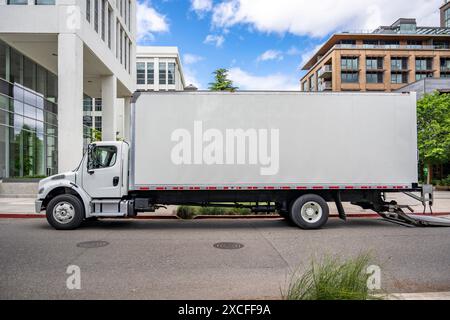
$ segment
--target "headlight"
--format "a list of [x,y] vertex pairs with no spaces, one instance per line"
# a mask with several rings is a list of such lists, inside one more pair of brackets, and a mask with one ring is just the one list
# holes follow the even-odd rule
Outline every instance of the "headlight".
[[44,192],[44,188],[40,188],[38,192],[38,194],[42,194]]

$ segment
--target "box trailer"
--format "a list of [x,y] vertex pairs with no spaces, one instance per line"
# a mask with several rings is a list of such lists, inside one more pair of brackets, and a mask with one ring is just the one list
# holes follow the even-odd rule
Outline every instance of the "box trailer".
[[416,100],[414,93],[314,93],[289,92],[136,92],[132,100],[131,111],[131,142],[97,142],[89,145],[79,166],[72,172],[63,173],[41,180],[36,204],[36,211],[46,210],[47,221],[56,229],[74,229],[84,220],[94,217],[133,217],[142,212],[153,211],[163,205],[228,206],[249,208],[256,212],[276,212],[303,229],[318,229],[327,222],[329,210],[327,201],[335,202],[341,218],[346,218],[342,203],[346,201],[375,211],[385,218],[402,223],[426,225],[431,223],[404,214],[400,204],[384,201],[384,192],[404,192],[425,204],[432,201],[432,187],[418,185],[417,163]]

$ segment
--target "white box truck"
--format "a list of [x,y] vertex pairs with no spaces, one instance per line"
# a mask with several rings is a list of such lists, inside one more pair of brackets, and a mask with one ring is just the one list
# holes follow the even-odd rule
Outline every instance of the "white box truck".
[[[432,201],[432,192],[428,186],[418,186],[416,115],[416,98],[414,93],[312,93],[290,92],[199,92],[138,92],[132,97],[131,142],[106,141],[91,143],[76,170],[49,177],[40,181],[36,205],[37,213],[45,209],[48,222],[56,229],[74,229],[90,217],[132,217],[142,212],[150,212],[163,205],[230,206],[247,207],[256,212],[277,212],[303,229],[318,229],[327,222],[329,210],[327,201],[335,202],[341,218],[346,218],[342,203],[346,201],[374,211],[388,219],[425,226],[428,221],[419,221],[404,214],[400,204],[384,201],[384,192],[405,192],[425,204]],[[415,191],[422,192],[420,196],[410,193]]]

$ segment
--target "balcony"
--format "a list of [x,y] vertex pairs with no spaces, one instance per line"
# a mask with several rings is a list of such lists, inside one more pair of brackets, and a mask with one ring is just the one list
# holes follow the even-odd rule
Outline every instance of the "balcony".
[[387,50],[391,49],[408,50],[449,50],[450,47],[441,45],[385,45],[363,44],[358,45],[348,44],[337,44],[333,46],[333,49],[372,49]]
[[324,65],[318,72],[318,77],[321,78],[328,79],[332,77],[332,65]]
[[319,88],[318,88],[319,90],[317,91],[327,91],[332,90],[332,82],[330,81],[323,81],[323,82],[319,84]]

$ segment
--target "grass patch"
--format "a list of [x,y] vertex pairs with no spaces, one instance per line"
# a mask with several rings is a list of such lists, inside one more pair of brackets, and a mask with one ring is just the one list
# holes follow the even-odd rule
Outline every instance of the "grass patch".
[[359,300],[376,299],[371,293],[367,286],[367,281],[370,275],[366,273],[367,267],[369,266],[370,254],[360,254],[355,258],[342,261],[340,259],[327,256],[320,262],[313,261],[308,269],[301,275],[294,273],[291,279],[286,292],[282,293],[282,298],[286,300]]
[[209,207],[187,206],[179,206],[177,209],[177,216],[183,219],[191,219],[199,215],[247,215],[251,214],[251,210],[246,208],[240,208],[218,207]]

